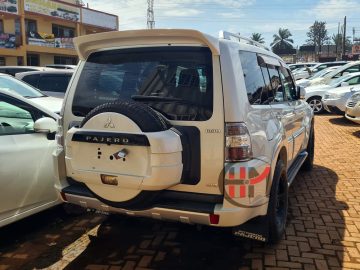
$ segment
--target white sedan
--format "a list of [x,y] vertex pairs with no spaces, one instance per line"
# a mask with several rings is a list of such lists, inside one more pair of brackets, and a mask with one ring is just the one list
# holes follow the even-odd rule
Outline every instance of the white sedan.
[[317,72],[313,75],[310,77],[306,79],[300,79],[296,81],[296,84],[300,86],[306,87],[310,86],[311,82],[311,80],[324,77],[324,76],[338,68],[340,67],[338,66],[331,66],[333,67],[329,67]]
[[0,90],[6,90],[10,92],[15,93],[24,97],[30,99],[35,103],[53,112],[58,113],[60,112],[62,105],[62,98],[50,97],[46,95],[39,90],[24,82],[9,75],[4,74],[0,74]]
[[0,90],[0,182],[1,186],[0,193],[0,227],[61,203],[54,187],[54,175],[52,157],[52,153],[56,148],[55,136],[54,135],[57,128],[56,120],[58,119],[58,115],[47,109],[42,107],[28,99],[20,96],[7,90]]
[[339,78],[333,80],[329,85],[325,84],[318,85],[307,87],[305,89],[305,99],[309,104],[314,111],[314,113],[319,113],[323,111],[324,107],[322,102],[322,98],[327,91],[334,89],[335,93],[337,90],[340,94],[341,91],[350,91],[350,88],[360,84],[360,72],[355,72],[357,73],[352,73]]

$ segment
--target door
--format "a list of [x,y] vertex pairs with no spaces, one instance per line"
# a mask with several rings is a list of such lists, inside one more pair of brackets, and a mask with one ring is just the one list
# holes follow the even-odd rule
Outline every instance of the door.
[[280,67],[279,70],[280,77],[283,89],[284,89],[284,97],[287,102],[293,111],[294,112],[292,121],[293,125],[292,129],[292,133],[294,145],[293,150],[293,159],[297,157],[297,155],[301,152],[305,137],[305,131],[306,129],[304,120],[306,115],[306,104],[298,99],[296,91],[296,87],[294,83],[289,70],[284,67]]
[[54,140],[48,140],[46,134],[40,133],[35,133],[33,127],[35,120],[43,116],[43,113],[32,107],[15,99],[0,94],[0,182],[1,186],[0,193],[0,221],[34,208],[56,200],[57,196],[54,188],[53,177],[53,168],[51,155],[56,146]]
[[294,146],[294,141],[293,134],[295,130],[295,114],[294,109],[290,102],[285,98],[285,93],[280,76],[280,66],[268,65],[268,69],[272,88],[273,92],[273,98],[271,103],[271,107],[275,117],[280,121],[283,128],[285,137],[286,137],[285,142],[287,150],[288,166],[290,166],[293,160]]

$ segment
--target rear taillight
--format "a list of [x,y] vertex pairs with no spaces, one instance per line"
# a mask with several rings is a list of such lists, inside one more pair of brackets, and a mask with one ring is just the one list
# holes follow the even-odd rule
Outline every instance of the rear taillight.
[[60,117],[57,122],[58,123],[58,127],[55,137],[57,144],[58,148],[63,148],[64,144],[63,129],[63,119]]
[[225,160],[228,162],[244,161],[252,158],[252,153],[251,140],[250,135],[245,123],[227,123],[225,127]]

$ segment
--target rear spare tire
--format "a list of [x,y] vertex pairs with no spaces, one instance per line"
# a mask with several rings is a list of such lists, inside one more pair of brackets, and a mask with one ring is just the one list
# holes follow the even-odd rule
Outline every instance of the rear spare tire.
[[116,101],[101,105],[93,109],[83,120],[79,128],[73,128],[68,131],[66,142],[68,148],[66,160],[71,176],[75,180],[85,183],[96,198],[107,205],[118,208],[135,209],[142,209],[151,207],[152,203],[161,190],[180,183],[182,171],[182,164],[181,153],[182,149],[180,137],[174,131],[170,130],[171,126],[162,115],[144,104],[128,101]]

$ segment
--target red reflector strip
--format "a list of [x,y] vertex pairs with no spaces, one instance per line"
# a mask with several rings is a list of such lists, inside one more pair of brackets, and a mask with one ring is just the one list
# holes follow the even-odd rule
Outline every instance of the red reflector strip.
[[66,202],[67,200],[66,196],[64,192],[60,192],[61,199]]
[[234,198],[235,196],[235,186],[233,185],[229,185],[229,194],[230,198]]
[[219,222],[220,216],[216,214],[210,214],[209,217],[210,220],[210,224],[219,224]]

